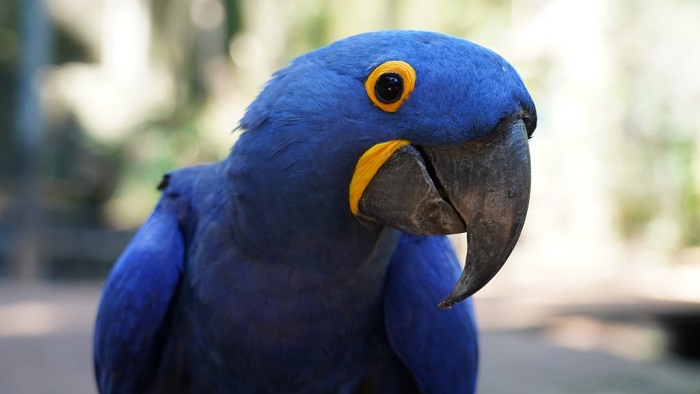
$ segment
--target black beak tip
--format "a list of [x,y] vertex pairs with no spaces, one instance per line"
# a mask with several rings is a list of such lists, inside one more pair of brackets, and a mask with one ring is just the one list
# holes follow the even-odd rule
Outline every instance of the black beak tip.
[[451,309],[455,304],[460,302],[471,296],[479,290],[478,288],[472,291],[462,292],[457,289],[454,290],[439,303],[438,306],[439,309]]
[[460,301],[459,299],[453,299],[449,297],[447,297],[441,301],[438,305],[439,310],[440,309],[451,309],[453,305]]

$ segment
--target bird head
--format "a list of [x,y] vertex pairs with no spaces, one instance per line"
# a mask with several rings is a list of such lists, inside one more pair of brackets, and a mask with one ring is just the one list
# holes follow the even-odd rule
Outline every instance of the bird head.
[[[455,288],[439,306],[448,307],[480,290],[505,263],[520,235],[529,203],[530,171],[528,140],[536,127],[536,111],[532,100],[519,76],[512,66],[496,53],[468,41],[437,33],[413,31],[383,31],[354,36],[301,56],[276,74],[248,109],[240,124],[245,131],[232,153],[240,156],[243,168],[248,156],[266,164],[252,172],[269,180],[269,188],[275,188],[274,197],[296,205],[287,214],[290,221],[305,221],[308,227],[332,225],[376,232],[377,227],[389,227],[415,234],[436,235],[467,232],[468,252],[464,271]],[[336,229],[326,227],[329,234]]]

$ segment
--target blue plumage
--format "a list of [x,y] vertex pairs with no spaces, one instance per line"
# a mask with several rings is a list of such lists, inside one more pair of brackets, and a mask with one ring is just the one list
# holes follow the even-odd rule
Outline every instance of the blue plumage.
[[[458,144],[485,136],[503,120],[523,112],[534,114],[534,105],[514,69],[495,53],[469,42],[436,33],[392,30],[351,37],[297,58],[286,68],[277,72],[241,120],[242,134],[228,158],[218,163],[171,172],[163,186],[163,195],[154,212],[119,259],[106,283],[95,330],[95,360],[98,385],[102,393],[164,392],[223,393],[372,393],[467,393],[475,391],[477,362],[477,336],[470,299],[445,312],[434,307],[459,278],[460,268],[445,236],[419,236],[360,220],[348,210],[348,188],[360,155],[377,143],[400,138],[425,147]],[[363,85],[368,74],[380,63],[395,58],[411,63],[418,75],[414,92],[397,113],[384,113],[369,101]]]
[[[392,346],[403,363],[412,371],[418,387],[425,393],[469,393],[475,391],[478,361],[477,333],[470,299],[456,305],[448,313],[435,307],[435,301],[449,292],[459,276],[460,269],[449,241],[443,236],[422,237],[404,234],[392,257],[384,295],[385,326]],[[455,335],[462,335],[456,341]]]

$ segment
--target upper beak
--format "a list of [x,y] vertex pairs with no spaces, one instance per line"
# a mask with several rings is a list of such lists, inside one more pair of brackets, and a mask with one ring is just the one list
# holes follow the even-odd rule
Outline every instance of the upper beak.
[[[439,308],[448,308],[478,291],[496,275],[511,253],[520,235],[528,209],[530,189],[530,162],[527,131],[523,120],[517,120],[512,123],[503,123],[485,138],[450,147],[416,147],[407,143],[394,144],[384,160],[360,193],[355,190],[358,200],[355,214],[361,219],[370,220],[411,233],[430,235],[467,232],[468,250],[464,271],[452,292],[439,304]],[[351,205],[353,194],[355,176],[351,188]],[[361,158],[356,171],[356,176],[363,162]]]

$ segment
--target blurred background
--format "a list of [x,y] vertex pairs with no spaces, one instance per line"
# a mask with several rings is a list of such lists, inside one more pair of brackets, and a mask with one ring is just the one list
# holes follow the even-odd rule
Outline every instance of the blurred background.
[[165,170],[224,158],[237,137],[232,129],[271,73],[299,54],[355,33],[391,28],[434,30],[466,38],[499,52],[520,72],[538,107],[539,126],[530,144],[533,164],[532,202],[525,230],[510,262],[476,299],[483,335],[480,393],[700,393],[700,40],[700,2],[692,0],[471,0],[359,0],[352,2],[321,0],[28,0],[0,2],[0,393],[93,393],[90,336],[101,284],[115,258],[158,199],[156,186]]

